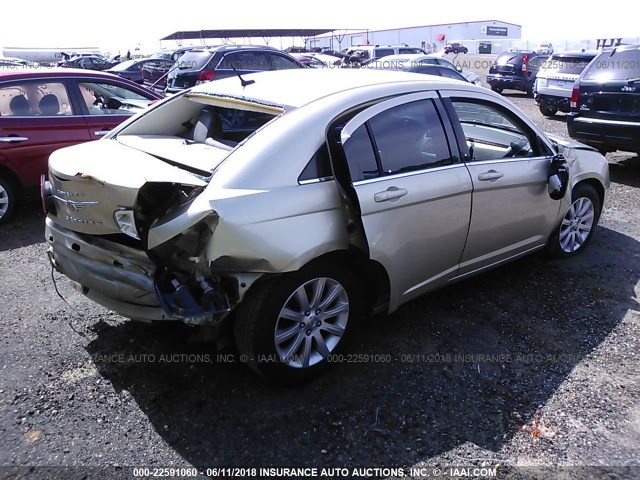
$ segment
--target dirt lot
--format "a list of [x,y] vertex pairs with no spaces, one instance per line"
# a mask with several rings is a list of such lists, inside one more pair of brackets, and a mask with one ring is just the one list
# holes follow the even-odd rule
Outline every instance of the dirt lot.
[[[612,186],[592,247],[584,255],[568,261],[549,261],[538,254],[410,303],[391,316],[369,320],[350,351],[379,359],[391,353],[392,362],[368,361],[364,355],[339,365],[314,383],[298,388],[282,388],[266,384],[241,365],[217,356],[214,344],[191,342],[189,328],[158,328],[132,322],[93,304],[73,291],[60,275],[54,275],[69,306],[56,295],[43,241],[43,219],[36,202],[20,207],[16,221],[0,230],[0,459],[0,478],[29,471],[5,467],[44,466],[109,466],[106,477],[131,478],[131,470],[112,466],[289,467],[439,467],[442,475],[456,476],[449,466],[498,465],[498,478],[552,478],[544,470],[522,466],[564,465],[566,478],[600,478],[603,471],[612,471],[612,478],[640,478],[640,316],[637,297],[640,293],[640,158],[630,154],[610,154]],[[524,93],[504,93],[548,132],[567,134],[564,115],[545,120]],[[94,477],[95,470],[66,470],[66,478]],[[568,466],[593,466],[580,471]]]

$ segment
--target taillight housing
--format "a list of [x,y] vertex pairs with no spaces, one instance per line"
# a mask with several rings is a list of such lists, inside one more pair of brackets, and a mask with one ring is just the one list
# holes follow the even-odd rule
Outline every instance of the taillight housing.
[[208,82],[214,80],[216,74],[214,70],[205,70],[207,69],[200,71],[197,82],[200,83]]
[[580,94],[580,88],[578,83],[576,82],[573,87],[570,100],[570,110],[573,111],[578,111],[578,105]]
[[527,71],[528,73],[528,63],[529,59],[528,55],[524,55],[523,60],[522,67],[522,71],[526,73]]

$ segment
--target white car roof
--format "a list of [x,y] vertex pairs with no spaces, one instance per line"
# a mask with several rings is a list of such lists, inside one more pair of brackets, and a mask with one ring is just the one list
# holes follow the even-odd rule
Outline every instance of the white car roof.
[[287,107],[288,106],[297,108],[312,102],[343,91],[406,82],[420,83],[434,89],[450,86],[460,89],[464,88],[459,81],[446,78],[406,72],[377,70],[364,67],[359,69],[295,69],[265,72],[242,76],[246,80],[256,80],[253,84],[242,87],[240,79],[235,76],[202,84],[192,88],[190,92],[194,94],[206,94],[218,96],[225,96]]
[[243,75],[244,80],[256,80],[253,84],[243,87],[236,76],[201,84],[191,89],[192,94],[205,94],[230,97],[261,102],[274,105],[287,106],[298,108],[319,99],[348,90],[387,85],[395,83],[419,83],[433,89],[453,86],[458,89],[468,87],[455,80],[416,73],[378,70],[364,67],[357,69],[299,69],[283,70]]

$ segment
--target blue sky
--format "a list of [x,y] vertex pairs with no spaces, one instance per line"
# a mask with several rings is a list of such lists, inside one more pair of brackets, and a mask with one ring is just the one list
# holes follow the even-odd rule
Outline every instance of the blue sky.
[[[625,14],[621,8],[605,8],[600,4],[538,0],[531,2],[505,2],[478,0],[458,0],[454,2],[435,2],[407,0],[400,2],[381,2],[369,0],[278,1],[242,0],[231,2],[214,2],[210,0],[191,0],[181,3],[161,3],[144,0],[109,0],[99,7],[68,0],[30,0],[27,9],[38,13],[28,15],[27,29],[24,23],[1,21],[0,46],[51,47],[96,46],[108,50],[134,48],[138,44],[147,49],[156,50],[160,45],[158,39],[177,30],[195,30],[213,28],[304,28],[323,27],[348,29],[359,28],[379,29],[453,22],[495,19],[523,25],[523,39],[540,40],[580,39],[610,37],[640,37],[636,11]],[[53,22],[51,16],[60,17]],[[279,47],[279,41],[271,43]]]

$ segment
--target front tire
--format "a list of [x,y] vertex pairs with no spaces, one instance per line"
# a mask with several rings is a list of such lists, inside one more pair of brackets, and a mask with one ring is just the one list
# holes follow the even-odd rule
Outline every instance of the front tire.
[[588,184],[577,184],[572,193],[572,204],[559,225],[551,235],[548,246],[548,251],[552,256],[560,258],[568,258],[579,254],[586,249],[593,236],[601,211],[600,199],[594,187]]
[[495,86],[491,86],[491,90],[499,94],[501,94],[503,92],[503,88]]
[[0,225],[6,223],[12,215],[17,200],[15,187],[11,182],[4,177],[0,175]]
[[265,280],[252,288],[238,307],[235,325],[235,333],[237,346],[243,360],[255,371],[266,379],[287,384],[301,383],[317,376],[329,366],[332,356],[341,351],[348,342],[362,313],[362,300],[356,278],[345,269],[332,263],[327,263],[307,266],[298,271]]

